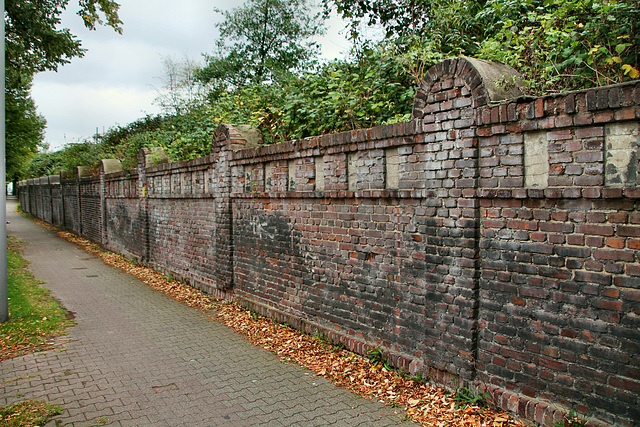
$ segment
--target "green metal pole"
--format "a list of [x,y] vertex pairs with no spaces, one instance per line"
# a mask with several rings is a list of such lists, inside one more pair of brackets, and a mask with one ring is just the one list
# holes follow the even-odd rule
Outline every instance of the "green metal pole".
[[0,134],[0,162],[1,166],[0,177],[0,250],[3,254],[0,254],[0,323],[5,323],[9,319],[8,304],[8,286],[7,263],[7,246],[6,223],[6,197],[7,193],[6,180],[5,133],[6,128],[5,121],[5,24],[4,15],[5,5],[4,0],[0,0],[3,12],[3,18],[0,33],[2,37],[2,51],[0,55],[1,66],[0,77],[2,84],[2,90],[0,110],[0,121],[2,128]]

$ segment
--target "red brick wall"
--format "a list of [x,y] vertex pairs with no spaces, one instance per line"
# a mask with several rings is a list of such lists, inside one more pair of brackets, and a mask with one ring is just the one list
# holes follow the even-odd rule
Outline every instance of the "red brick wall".
[[[83,228],[102,212],[106,229],[91,238],[113,249],[139,257],[144,262],[220,296],[232,296],[248,306],[311,332],[320,332],[360,352],[379,346],[399,368],[412,372],[424,372],[449,386],[452,378],[488,390],[499,406],[548,426],[572,407],[590,415],[594,423],[634,425],[640,422],[640,216],[638,212],[640,84],[629,84],[536,99],[518,97],[490,79],[509,70],[483,61],[461,58],[443,62],[429,71],[416,96],[413,121],[262,147],[247,148],[250,138],[241,127],[220,126],[210,157],[148,167],[142,154],[135,185],[126,174],[103,175],[102,209],[85,210],[88,193],[81,201]],[[34,211],[42,199],[34,180],[20,184],[20,199]]]
[[99,177],[92,177],[88,178],[80,178],[79,181],[80,208],[82,213],[80,216],[80,234],[90,240],[97,242],[102,242],[102,230],[103,218],[102,216],[103,208],[101,204],[101,194],[100,181]]
[[138,189],[140,176],[136,173],[114,173],[104,176],[105,220],[106,224],[103,244],[107,246],[112,250],[128,257],[142,260],[146,257],[147,230],[145,229],[143,200],[141,200]]
[[[480,255],[482,262],[478,367],[479,380],[510,393],[575,406],[580,410],[599,413],[598,418],[611,423],[634,424],[640,420],[639,400],[640,392],[640,294],[638,239],[640,235],[636,166],[628,168],[625,185],[618,185],[616,167],[606,164],[615,143],[607,141],[614,122],[623,124],[625,128],[638,130],[640,88],[636,85],[626,85],[539,99],[528,103],[513,103],[477,112],[483,123],[478,129],[482,168],[480,181],[481,225]],[[549,171],[547,188],[528,188],[524,186],[523,135],[537,131],[548,140]],[[534,420],[550,409],[520,402],[520,410]],[[631,161],[637,163],[637,142],[630,153]]]
[[75,180],[63,180],[61,183],[61,193],[63,209],[63,217],[62,226],[67,229],[79,235],[79,203],[78,182]]

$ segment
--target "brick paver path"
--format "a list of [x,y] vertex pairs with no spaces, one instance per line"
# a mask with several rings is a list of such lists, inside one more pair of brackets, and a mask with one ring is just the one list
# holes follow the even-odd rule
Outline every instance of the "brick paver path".
[[67,309],[75,313],[77,323],[56,350],[32,354],[0,362],[0,406],[24,399],[42,399],[63,407],[65,412],[46,426],[206,426],[293,425],[384,426],[401,424],[401,417],[382,403],[358,397],[297,366],[283,363],[271,353],[251,345],[236,333],[201,312],[187,307],[153,290],[128,274],[107,266],[100,260],[15,213],[16,201],[9,200],[7,206],[8,232],[26,242],[24,254],[31,263],[30,269]]

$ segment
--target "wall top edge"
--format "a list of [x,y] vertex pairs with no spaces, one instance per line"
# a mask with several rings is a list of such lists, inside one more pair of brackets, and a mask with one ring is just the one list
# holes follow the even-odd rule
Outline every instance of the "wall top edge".
[[[408,138],[427,133],[427,124],[434,122],[433,116],[426,113],[423,117],[416,117],[409,121],[310,137],[263,146],[254,129],[246,125],[221,124],[216,132],[213,149],[219,148],[228,159],[241,163],[262,161],[284,155],[288,158],[309,156],[329,152],[337,146],[341,152],[400,145],[418,142]],[[612,85],[544,95],[539,97],[526,96],[518,91],[489,94],[485,104],[475,106],[476,112],[475,126],[479,128],[486,125],[523,120],[534,121],[557,113],[549,109],[556,108],[563,113],[574,114],[584,111],[592,113],[598,110],[609,109],[637,108],[632,120],[640,118],[640,81],[631,81]],[[433,66],[427,74],[416,95],[418,99],[420,91],[429,90],[425,82],[435,82],[440,75],[461,74],[467,76],[468,83],[477,89],[485,86],[500,73],[511,73],[511,69],[503,65],[468,57],[460,57],[447,60]],[[141,154],[150,158],[157,156],[161,164],[144,164],[146,172],[152,174],[175,170],[198,169],[212,167],[221,153],[215,152],[203,157],[169,163],[160,152],[148,150]],[[117,171],[117,161],[103,161],[102,165],[105,176],[114,177],[126,172]],[[96,178],[83,176],[90,169],[80,165],[78,172],[82,180]],[[131,170],[131,177],[139,172]],[[618,117],[612,117],[610,121],[617,121]],[[357,144],[370,144],[364,148]],[[484,87],[490,93],[493,89]]]
[[122,171],[113,172],[109,173],[105,173],[105,179],[108,180],[118,179],[123,177],[127,179],[137,178],[139,175],[138,171],[132,170],[124,170]]
[[190,169],[202,169],[202,167],[207,167],[215,162],[213,155],[209,155],[202,157],[192,159],[160,164],[152,166],[146,168],[146,173],[151,174],[164,172],[169,170]]
[[256,148],[250,148],[233,151],[232,160],[237,160],[296,152],[320,149],[324,149],[344,145],[355,144],[388,139],[401,138],[414,135],[420,132],[420,119],[414,119],[407,122],[401,122],[367,128],[309,137],[302,139],[281,142],[276,144],[267,145]]

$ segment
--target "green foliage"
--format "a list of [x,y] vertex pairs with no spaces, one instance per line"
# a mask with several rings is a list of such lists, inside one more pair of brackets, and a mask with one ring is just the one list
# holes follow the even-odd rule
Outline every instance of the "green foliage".
[[136,132],[120,142],[117,149],[112,151],[113,157],[121,159],[125,169],[132,169],[136,167],[137,155],[141,148],[162,147],[172,161],[201,157],[209,154],[213,136],[218,124],[201,109],[197,110],[193,109],[189,114],[168,116],[163,117],[155,129],[144,132]]
[[342,18],[351,21],[351,38],[359,38],[361,25],[373,26],[380,25],[385,29],[387,38],[399,36],[403,37],[413,34],[422,34],[428,28],[428,19],[431,15],[433,2],[428,0],[324,0],[325,7],[330,10],[333,4]]
[[617,83],[640,77],[637,67],[640,59],[640,33],[637,26],[640,21],[640,4],[634,0],[611,0],[600,2],[589,0],[490,0],[479,18],[488,23],[487,30],[490,34],[483,42],[480,54],[483,58],[508,64],[520,71],[530,92],[536,94],[598,86]]
[[525,87],[529,93],[538,94],[600,86],[640,78],[640,32],[637,27],[640,20],[640,4],[635,0],[491,0],[485,1],[435,0],[325,0],[325,6],[335,5],[339,13],[352,23],[352,34],[356,39],[360,34],[359,27],[363,22],[382,25],[390,39],[398,46],[398,57],[413,58],[416,70],[410,71],[418,80],[424,73],[422,65],[459,55],[476,56],[510,65],[522,73]]
[[[78,165],[97,165],[102,158],[115,158],[120,160],[124,170],[136,169],[137,165],[137,157],[140,149],[161,146],[165,146],[165,140],[171,140],[174,133],[171,129],[170,117],[161,115],[155,116],[148,115],[125,126],[117,126],[110,129],[102,135],[97,136],[97,141],[93,146],[95,153],[91,156],[73,160],[89,162]],[[63,157],[68,157],[65,153]]]
[[409,379],[418,383],[422,383],[425,384],[429,382],[429,378],[425,376],[424,376],[422,372],[419,372],[418,374],[409,378]]
[[71,144],[66,145],[63,150],[63,170],[68,171],[70,177],[76,175],[77,171],[77,166],[89,166],[91,174],[96,174],[98,171],[101,159],[107,158],[100,146],[94,142],[88,141]]
[[357,39],[361,38],[361,27],[364,23],[368,26],[377,25],[382,26],[386,33],[386,39],[398,42],[417,39],[421,39],[440,46],[441,52],[445,54],[451,51],[460,51],[468,55],[472,54],[478,47],[478,39],[483,31],[483,22],[477,20],[476,15],[482,8],[485,2],[480,0],[328,0],[324,0],[325,8],[329,10],[334,5],[340,15],[350,23],[352,39]]
[[[97,25],[105,25],[114,29],[118,34],[122,34],[122,22],[119,18],[118,12],[119,10],[119,5],[116,1],[110,0],[79,0],[80,9],[76,14],[82,18],[86,28],[94,31]],[[104,14],[104,18],[100,17]]]
[[286,139],[286,130],[281,127],[282,105],[282,99],[285,89],[278,84],[266,85],[255,84],[239,88],[233,91],[224,91],[217,99],[212,101],[207,110],[210,118],[216,123],[246,124],[256,127],[262,131],[265,143],[273,142]]
[[322,14],[313,14],[306,0],[247,0],[243,5],[230,11],[216,11],[224,15],[224,21],[218,25],[221,37],[217,44],[217,52],[213,55],[206,55],[207,65],[200,73],[202,81],[223,83],[233,88],[254,84],[277,81],[282,75],[305,70],[318,52],[318,44],[310,39],[324,32]]
[[116,147],[122,143],[122,141],[134,135],[153,131],[159,128],[164,124],[165,118],[162,116],[154,116],[148,115],[125,126],[117,126],[110,129],[104,134],[99,136],[100,142],[107,150],[111,148]]
[[474,56],[479,48],[485,32],[485,22],[477,16],[484,8],[487,1],[479,0],[434,0],[433,5],[433,11],[429,21],[428,33],[419,34],[422,38],[438,47],[439,51],[448,57],[461,55]]
[[34,156],[24,167],[24,178],[33,178],[57,174],[62,170],[67,171],[69,177],[74,177],[77,173],[77,166],[88,166],[93,174],[97,173],[101,159],[107,158],[111,158],[109,152],[100,145],[94,142],[88,141],[85,142],[68,144],[60,150],[53,152],[41,152]]
[[21,180],[23,168],[36,153],[43,140],[46,122],[44,118],[37,113],[35,104],[30,94],[32,79],[29,74],[22,74],[11,68],[6,69],[5,107],[6,181]]
[[336,61],[325,65],[318,73],[291,80],[285,90],[282,112],[282,120],[286,139],[292,139],[369,127],[385,123],[407,120],[411,110],[414,89],[398,62],[389,49],[383,47],[369,50],[354,62]]
[[[68,0],[5,0],[5,45],[7,67],[29,74],[49,70],[57,70],[58,66],[69,62],[74,57],[82,56],[85,50],[81,48],[81,41],[66,28],[59,29],[61,21],[60,16],[68,4]],[[95,24],[103,24],[99,14],[105,15],[106,25],[110,26],[118,32],[122,31],[120,27],[121,22],[118,15],[119,4],[110,0],[81,0],[79,13],[88,29],[95,29]]]
[[25,165],[23,178],[34,178],[57,174],[64,169],[63,162],[63,151],[58,151],[54,152],[42,152],[37,154]]
[[393,370],[393,369],[388,362],[388,358],[383,354],[381,348],[376,348],[368,351],[366,356],[369,360],[373,366],[380,366],[389,371]]
[[0,407],[0,425],[6,427],[37,426],[46,424],[49,418],[62,413],[62,408],[58,406],[52,405],[46,402],[34,400],[25,400],[6,406]]
[[456,403],[456,409],[465,408],[468,406],[485,407],[487,406],[488,393],[475,393],[470,389],[466,387],[457,387],[453,394],[453,399]]
[[105,416],[101,416],[93,420],[93,421],[97,426],[107,424],[109,420],[109,418]]
[[75,176],[77,166],[89,166],[91,172],[97,173],[101,159],[115,158],[120,160],[124,170],[137,169],[137,158],[139,150],[143,148],[162,147],[172,161],[201,157],[209,154],[213,135],[219,124],[206,109],[192,110],[189,114],[166,116],[148,116],[125,126],[117,126],[98,136],[95,141],[85,141],[80,143],[68,144],[59,151],[52,153],[41,153],[34,157],[26,167],[26,177],[34,177],[57,173],[61,170],[68,171],[70,177]]
[[323,332],[317,330],[315,330],[311,337],[323,343],[324,344],[331,344],[329,337]]
[[87,166],[91,174],[98,174],[101,159],[112,158],[109,152],[101,145],[93,141],[85,141],[78,143],[72,143],[65,145],[62,149],[55,152],[38,153],[25,167],[26,177],[30,178],[53,174],[57,174],[62,170],[67,171],[69,178],[77,176],[77,166]]
[[[68,4],[68,0],[5,0],[5,83],[6,105],[6,176],[8,180],[16,180],[23,177],[23,169],[31,158],[38,152],[38,148],[42,143],[46,121],[37,113],[35,104],[31,97],[31,84],[35,73],[50,70],[56,70],[61,65],[68,63],[74,57],[81,57],[84,53],[80,40],[66,28],[59,28],[61,21],[60,16]],[[119,4],[111,0],[80,0],[78,13],[82,18],[86,27],[90,29],[95,29],[96,24],[105,24],[120,33]]]
[[585,426],[587,422],[576,415],[576,411],[572,408],[569,413],[570,414],[565,415],[562,420],[555,423],[554,424],[555,427],[580,427]]
[[61,0],[45,1],[32,1],[6,0],[5,5],[5,22],[6,64],[13,69],[34,72],[49,70],[56,70],[59,65],[70,62],[71,58],[84,55],[80,41],[67,29],[57,29],[61,21],[59,16],[63,11],[66,1]]
[[372,49],[355,61],[335,61],[325,65],[316,73],[303,76],[291,76],[280,84],[262,85],[251,85],[221,94],[208,109],[214,121],[251,125],[262,131],[265,143],[270,143],[373,126],[408,119],[414,94],[414,88],[402,67],[387,48]]

